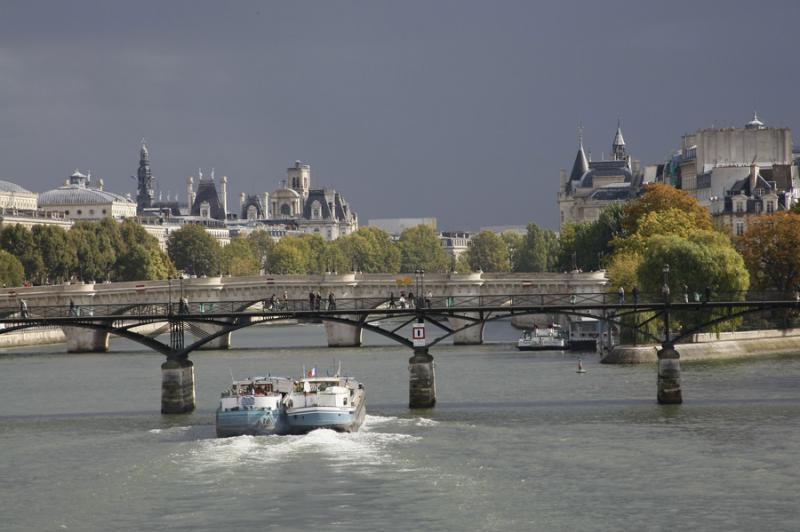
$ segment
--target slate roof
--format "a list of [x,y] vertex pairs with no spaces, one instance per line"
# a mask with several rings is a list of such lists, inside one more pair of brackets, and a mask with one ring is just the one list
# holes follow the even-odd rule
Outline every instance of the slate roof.
[[214,182],[210,180],[200,180],[194,202],[191,208],[190,216],[200,216],[200,205],[204,202],[208,202],[210,207],[210,217],[219,220],[226,220],[226,215],[218,195],[216,187]]
[[34,194],[33,192],[29,191],[18,185],[14,183],[8,181],[0,180],[0,192],[13,193]]

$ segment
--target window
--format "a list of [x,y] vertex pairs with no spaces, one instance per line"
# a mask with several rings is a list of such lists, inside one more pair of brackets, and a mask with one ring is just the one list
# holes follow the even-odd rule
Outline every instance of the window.
[[103,209],[102,212],[103,215],[107,214],[107,210],[105,209]]
[[291,214],[291,209],[289,205],[290,204],[285,203],[281,205],[280,210],[281,215],[286,216],[290,216]]
[[735,212],[738,213],[742,213],[744,210],[742,201],[737,201],[735,205]]
[[94,209],[90,209],[89,213],[90,215],[94,215],[95,213]]
[[772,201],[768,201],[766,205],[766,211],[769,215],[770,214],[774,212],[774,205]]
[[736,236],[742,236],[744,233],[744,223],[741,221],[737,221],[735,225],[735,228]]
[[77,215],[82,215],[82,210],[78,209],[77,211]]
[[311,218],[315,220],[318,220],[322,218],[321,207],[321,206],[320,202],[315,200],[312,204],[311,209]]
[[70,211],[69,210],[65,210],[64,214],[66,215],[64,216],[68,216],[70,213]]

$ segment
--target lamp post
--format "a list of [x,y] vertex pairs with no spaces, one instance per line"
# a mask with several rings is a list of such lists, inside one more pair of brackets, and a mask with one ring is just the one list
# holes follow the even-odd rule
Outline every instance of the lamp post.
[[[664,300],[665,307],[668,307],[670,302],[669,273],[669,264],[665,264],[662,270],[663,273],[664,283],[662,287],[662,293]],[[670,346],[670,325],[669,312],[668,308],[665,308],[664,313],[665,341],[665,346]]]
[[415,269],[415,289],[416,289],[414,305],[418,308],[421,307],[420,302],[424,301],[422,293],[424,292],[424,269]]
[[171,293],[171,283],[172,277],[168,275],[168,314],[172,314]]

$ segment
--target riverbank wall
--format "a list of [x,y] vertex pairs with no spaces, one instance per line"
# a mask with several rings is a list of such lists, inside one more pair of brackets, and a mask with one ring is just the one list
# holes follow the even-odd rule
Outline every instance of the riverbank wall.
[[[719,333],[701,333],[693,336],[694,342],[675,345],[675,350],[679,353],[681,361],[722,360],[784,354],[800,354],[800,329],[790,329],[786,330],[766,330]],[[629,364],[654,363],[658,361],[656,353],[660,346],[654,345],[617,345],[601,358],[601,364]]]

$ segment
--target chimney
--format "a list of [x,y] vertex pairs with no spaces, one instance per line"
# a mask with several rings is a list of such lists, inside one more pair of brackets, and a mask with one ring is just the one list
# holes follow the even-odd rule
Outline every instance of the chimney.
[[187,204],[190,212],[194,202],[193,181],[193,177],[189,176],[186,181],[187,187]]
[[222,181],[222,196],[221,200],[224,214],[227,219],[227,186],[228,180],[227,176],[223,176]]
[[750,195],[754,195],[755,190],[759,173],[759,167],[754,160],[751,164],[750,169],[749,181],[750,187]]

